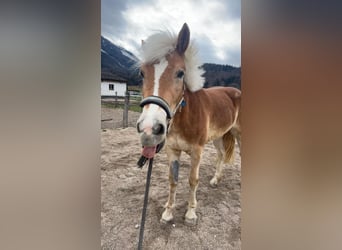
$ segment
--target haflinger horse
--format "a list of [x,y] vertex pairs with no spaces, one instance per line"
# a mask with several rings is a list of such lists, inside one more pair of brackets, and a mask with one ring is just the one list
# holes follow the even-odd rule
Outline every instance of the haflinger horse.
[[190,188],[190,195],[185,220],[186,224],[193,225],[197,223],[196,206],[197,208],[196,192],[199,181],[199,166],[204,147],[207,142],[212,141],[217,151],[216,172],[210,182],[210,186],[216,186],[222,177],[222,164],[229,162],[234,154],[235,138],[240,146],[240,137],[239,114],[241,94],[240,90],[230,87],[215,87],[203,89],[204,80],[202,76],[204,72],[200,66],[194,42],[190,40],[190,31],[186,22],[177,36],[169,31],[156,33],[152,35],[142,42],[142,60],[139,64],[141,75],[143,79],[142,93],[144,98],[141,103],[143,110],[137,122],[137,128],[143,149],[141,154],[148,158],[153,158],[158,146],[165,144],[169,167],[169,196],[160,222],[168,222],[174,219],[172,211],[175,205],[175,198],[178,179],[178,169],[180,165],[180,156],[182,151],[186,152],[191,157],[191,164],[189,180]]

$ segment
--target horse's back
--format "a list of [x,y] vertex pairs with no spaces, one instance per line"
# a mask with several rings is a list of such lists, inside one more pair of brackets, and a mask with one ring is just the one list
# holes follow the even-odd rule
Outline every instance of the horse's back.
[[239,89],[232,87],[212,87],[207,89],[203,89],[204,95],[206,96],[205,101],[205,106],[211,106],[212,111],[217,111],[232,110],[239,109],[240,106],[241,92]]
[[211,97],[209,98],[221,97],[225,95],[229,96],[232,100],[236,100],[240,98],[241,96],[241,92],[239,89],[232,87],[225,87],[217,86],[215,87],[208,88],[206,89],[202,89]]
[[233,126],[236,121],[237,116],[240,106],[240,102],[241,90],[231,87],[211,87],[213,88],[203,89],[203,90],[208,99],[205,102],[204,108],[207,109],[207,113],[209,118],[209,124],[208,139],[211,140],[221,136],[221,135],[225,133]]

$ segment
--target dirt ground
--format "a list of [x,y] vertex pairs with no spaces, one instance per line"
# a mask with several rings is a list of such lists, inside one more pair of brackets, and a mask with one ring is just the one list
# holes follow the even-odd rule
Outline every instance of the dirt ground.
[[[111,108],[101,107],[101,127],[102,129],[111,128],[122,128],[123,124],[123,110],[121,109],[115,109]],[[131,111],[128,111],[128,126],[132,127],[136,127],[136,122],[140,115],[140,113]]]
[[[241,249],[240,204],[240,193],[241,189],[240,180],[241,162],[238,147],[235,152],[235,159],[233,165],[224,165],[223,177],[217,188],[210,187],[209,182],[215,171],[214,165],[216,152],[214,146],[210,142],[205,149],[200,168],[200,176],[197,194],[198,207],[197,208],[198,222],[196,226],[190,227],[184,224],[184,217],[186,210],[189,190],[188,179],[190,159],[184,152],[181,157],[181,166],[179,172],[179,180],[177,188],[176,204],[173,223],[163,224],[159,222],[168,196],[168,169],[165,149],[155,156],[148,202],[143,245],[144,249]],[[136,168],[136,163],[140,156],[141,147],[139,141],[138,135],[134,126],[124,129],[102,129],[101,136],[101,192],[102,196],[101,205],[101,243],[102,249],[137,249],[141,217],[147,170],[147,165],[142,169]]]

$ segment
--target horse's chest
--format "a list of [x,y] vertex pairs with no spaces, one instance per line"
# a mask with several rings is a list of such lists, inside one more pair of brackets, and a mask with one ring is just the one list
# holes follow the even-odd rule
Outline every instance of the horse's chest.
[[191,145],[184,139],[181,136],[177,135],[169,135],[167,138],[166,142],[167,146],[173,149],[181,150],[182,151],[189,152],[191,149]]

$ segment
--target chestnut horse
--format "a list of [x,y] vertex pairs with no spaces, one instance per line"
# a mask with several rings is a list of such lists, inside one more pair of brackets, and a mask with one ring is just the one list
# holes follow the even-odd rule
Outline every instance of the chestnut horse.
[[200,67],[199,61],[196,55],[197,51],[193,43],[190,39],[190,32],[186,22],[177,36],[169,32],[160,32],[150,36],[146,41],[142,41],[142,60],[140,64],[141,75],[143,79],[142,91],[144,99],[142,101],[143,111],[137,122],[137,127],[143,148],[142,154],[148,158],[152,158],[156,151],[157,146],[165,144],[169,167],[169,196],[161,220],[163,222],[170,222],[173,218],[172,210],[175,204],[175,198],[178,179],[178,171],[180,157],[182,150],[191,156],[191,164],[189,180],[190,188],[190,194],[187,211],[185,215],[185,223],[192,225],[197,223],[196,208],[197,204],[196,195],[199,179],[199,166],[204,146],[208,141],[212,141],[217,151],[216,172],[210,182],[211,186],[216,186],[222,177],[222,168],[223,164],[230,161],[233,155],[236,138],[240,146],[239,112],[241,91],[231,87],[215,87],[203,90],[204,79],[201,75],[205,72]]

